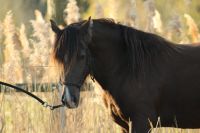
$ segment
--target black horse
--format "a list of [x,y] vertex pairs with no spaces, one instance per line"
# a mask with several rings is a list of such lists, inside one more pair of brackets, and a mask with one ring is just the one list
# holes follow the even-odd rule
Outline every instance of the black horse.
[[160,116],[162,127],[170,127],[177,126],[180,128],[196,128],[200,127],[200,47],[194,47],[186,45],[177,45],[166,40],[159,36],[141,31],[133,28],[116,23],[109,19],[91,19],[87,20],[72,24],[68,26],[63,30],[59,29],[55,23],[51,20],[52,29],[56,34],[57,37],[54,48],[54,56],[57,62],[63,66],[63,73],[62,80],[64,91],[62,99],[63,104],[70,108],[75,108],[78,106],[80,89],[87,75],[91,74],[100,84],[114,99],[121,110],[122,114],[113,111],[114,120],[127,131],[129,130],[126,121],[129,117],[133,124],[133,132],[142,133],[147,133],[150,129],[149,120],[155,127],[157,120]]

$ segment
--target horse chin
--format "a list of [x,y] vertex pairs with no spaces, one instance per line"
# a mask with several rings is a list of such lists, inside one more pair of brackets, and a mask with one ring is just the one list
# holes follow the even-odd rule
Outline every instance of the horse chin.
[[73,102],[69,102],[71,103],[66,103],[65,106],[71,109],[77,108],[78,106],[79,105]]
[[64,91],[62,97],[62,101],[63,105],[64,105],[69,108],[71,109],[76,108],[78,107],[79,101],[80,92],[78,88],[74,87],[72,87],[64,86]]

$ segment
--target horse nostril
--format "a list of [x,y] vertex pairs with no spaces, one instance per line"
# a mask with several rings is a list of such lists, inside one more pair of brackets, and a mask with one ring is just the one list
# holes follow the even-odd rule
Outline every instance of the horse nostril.
[[75,102],[73,101],[75,101],[75,97],[73,96],[71,97],[71,101]]
[[76,96],[72,96],[71,99],[74,103],[77,103],[78,100]]
[[61,102],[65,105],[67,101],[66,100],[65,96],[63,96],[61,100]]

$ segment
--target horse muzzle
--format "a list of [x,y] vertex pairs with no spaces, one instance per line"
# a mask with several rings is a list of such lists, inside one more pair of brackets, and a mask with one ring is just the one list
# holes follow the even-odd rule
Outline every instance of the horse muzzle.
[[80,88],[78,88],[75,86],[71,86],[63,85],[63,89],[64,89],[62,96],[62,101],[63,105],[64,105],[69,108],[74,109],[72,108],[77,108],[79,103],[80,92]]

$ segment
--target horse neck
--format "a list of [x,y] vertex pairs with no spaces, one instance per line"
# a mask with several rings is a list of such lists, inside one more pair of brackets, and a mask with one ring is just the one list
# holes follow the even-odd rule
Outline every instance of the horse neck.
[[[95,78],[101,85],[104,89],[109,90],[110,93],[114,92],[115,88],[120,86],[121,82],[123,82],[122,78],[125,72],[124,70],[127,70],[127,59],[125,51],[125,45],[121,45],[123,44],[123,39],[121,35],[120,27],[111,27],[113,26],[101,27],[105,25],[103,25],[94,23],[93,36],[92,41],[93,39],[93,42],[90,47],[93,58],[93,74]],[[120,70],[124,69],[123,70],[123,71]]]
[[[171,43],[167,41],[162,38],[152,34],[146,33],[129,28],[126,32],[128,38],[123,38],[125,33],[124,32],[119,25],[105,25],[101,23],[94,22],[92,42],[90,46],[91,51],[94,58],[94,66],[93,70],[94,72],[94,76],[102,86],[106,89],[113,89],[120,86],[124,84],[123,82],[128,78],[137,79],[133,81],[135,82],[141,79],[141,82],[146,78],[150,77],[152,74],[151,72],[159,73],[162,70],[154,70],[153,66],[154,68],[160,68],[159,66],[166,63],[171,56],[176,52],[176,48]],[[132,64],[134,66],[133,71],[134,74],[130,73],[129,68]],[[129,45],[128,49],[138,50],[136,51],[132,51],[127,55],[127,45]],[[129,57],[134,57],[132,63]],[[129,42],[135,42],[137,39],[137,43],[132,44]],[[140,76],[130,77],[133,75],[138,75]],[[139,49],[135,49],[135,46],[139,47]],[[139,62],[133,62],[138,60],[140,58]],[[141,53],[143,58],[141,60]],[[130,55],[133,53],[134,55]],[[115,81],[115,83],[112,82]]]

